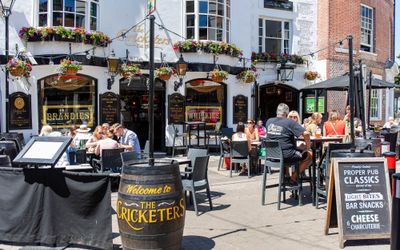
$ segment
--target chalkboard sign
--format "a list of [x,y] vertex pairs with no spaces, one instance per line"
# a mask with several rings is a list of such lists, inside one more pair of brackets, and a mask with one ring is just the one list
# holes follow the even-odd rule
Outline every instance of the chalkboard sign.
[[111,92],[107,92],[105,93],[100,95],[100,123],[106,123],[113,124],[119,122],[120,122],[120,102],[119,95],[116,94]]
[[248,99],[246,96],[242,95],[238,95],[238,96],[233,97],[233,123],[236,124],[239,122],[246,122],[246,121],[248,117]]
[[185,121],[185,105],[186,101],[184,96],[178,93],[174,93],[174,94],[168,96],[168,122],[169,124],[173,123],[174,124],[184,123]]
[[343,249],[345,240],[373,239],[390,238],[391,226],[390,222],[391,208],[391,202],[389,182],[387,167],[383,158],[338,158],[334,160],[334,173],[336,193],[337,214],[339,230],[340,246]]
[[32,115],[31,104],[31,96],[26,94],[22,92],[15,92],[10,95],[9,100],[10,104],[9,121],[9,128],[13,130],[16,129],[31,129],[32,127],[32,120],[31,113]]

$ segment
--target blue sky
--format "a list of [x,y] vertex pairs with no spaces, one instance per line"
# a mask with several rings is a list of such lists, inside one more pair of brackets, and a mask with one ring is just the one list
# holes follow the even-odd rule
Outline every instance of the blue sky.
[[[395,0],[396,6],[396,12],[395,29],[395,56],[397,57],[400,53],[400,0]],[[398,61],[400,60],[398,59],[397,59]]]

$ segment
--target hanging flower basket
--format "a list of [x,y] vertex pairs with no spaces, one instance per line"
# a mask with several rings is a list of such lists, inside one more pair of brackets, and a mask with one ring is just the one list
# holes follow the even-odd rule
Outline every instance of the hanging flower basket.
[[70,59],[63,59],[60,64],[59,71],[63,73],[64,75],[71,76],[75,76],[79,70],[82,70],[82,67],[78,62],[69,60]]
[[214,69],[214,70],[210,72],[210,76],[212,81],[220,83],[221,82],[222,82],[227,79],[228,73],[225,71],[217,69]]
[[128,64],[125,63],[121,65],[121,75],[125,78],[131,78],[135,77],[140,76],[142,75],[141,71],[138,65]]
[[160,79],[166,81],[168,81],[171,77],[171,76],[176,74],[175,69],[170,67],[161,67],[156,70],[156,76]]
[[307,71],[306,73],[305,71],[304,78],[306,79],[310,81],[311,81],[315,80],[318,76],[319,75],[318,72],[314,71]]
[[31,72],[32,68],[30,64],[22,60],[13,58],[14,59],[9,60],[7,64],[6,65],[6,70],[9,71],[10,74],[15,77],[29,77]]
[[255,82],[257,76],[255,68],[254,69],[242,71],[241,73],[236,76],[236,78],[240,80],[245,83],[250,83]]

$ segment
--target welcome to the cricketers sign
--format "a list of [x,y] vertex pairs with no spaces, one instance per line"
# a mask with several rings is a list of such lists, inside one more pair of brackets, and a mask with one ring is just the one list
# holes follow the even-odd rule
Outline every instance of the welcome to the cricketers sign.
[[337,210],[340,242],[340,247],[343,248],[345,240],[373,239],[390,238],[391,228],[390,217],[391,219],[391,203],[388,173],[384,158],[338,158],[333,161],[335,185]]

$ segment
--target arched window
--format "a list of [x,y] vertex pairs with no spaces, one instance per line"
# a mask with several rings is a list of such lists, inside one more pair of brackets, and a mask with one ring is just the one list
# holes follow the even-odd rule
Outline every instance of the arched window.
[[97,30],[98,26],[98,22],[99,2],[98,0],[38,0],[39,4],[38,9],[38,19],[37,26],[43,27],[50,26],[62,26],[74,28],[82,28],[88,30]]
[[38,98],[39,102],[40,116],[41,126],[48,124],[55,128],[69,128],[73,124],[77,125],[86,124],[90,127],[94,127],[96,123],[96,100],[97,94],[96,85],[97,81],[95,79],[85,76],[79,75],[75,77],[71,78],[64,76],[55,75],[39,80],[39,96]]
[[230,4],[231,0],[186,0],[186,39],[209,40],[229,42],[230,40]]

